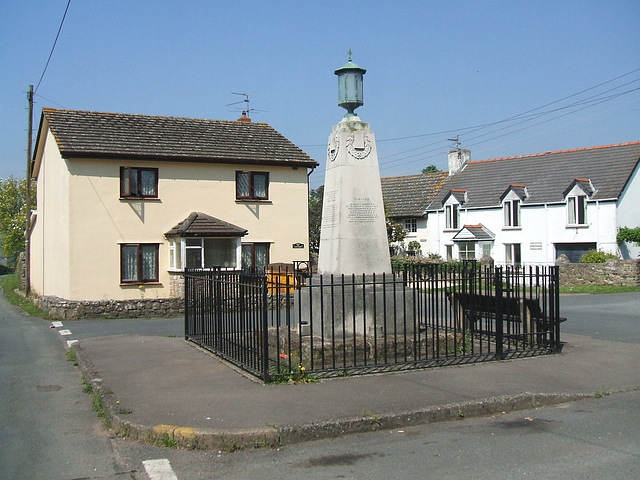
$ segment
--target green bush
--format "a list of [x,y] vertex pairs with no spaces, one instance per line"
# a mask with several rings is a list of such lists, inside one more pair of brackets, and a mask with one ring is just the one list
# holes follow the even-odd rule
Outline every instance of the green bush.
[[13,269],[5,265],[0,265],[0,275],[5,275],[13,273]]
[[620,259],[617,255],[611,253],[598,250],[589,250],[583,254],[580,260],[581,263],[604,263],[610,259]]

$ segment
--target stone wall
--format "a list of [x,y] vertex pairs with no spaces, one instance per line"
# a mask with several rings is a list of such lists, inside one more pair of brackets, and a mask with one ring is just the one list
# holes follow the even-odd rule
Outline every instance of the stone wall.
[[47,311],[53,318],[60,319],[105,318],[128,318],[151,317],[178,317],[184,315],[184,298],[178,298],[123,300],[81,301],[73,301],[51,296],[40,296],[35,299],[36,305],[41,309]]
[[559,280],[561,286],[596,285],[640,286],[640,260],[609,260],[604,263],[563,263],[559,265]]

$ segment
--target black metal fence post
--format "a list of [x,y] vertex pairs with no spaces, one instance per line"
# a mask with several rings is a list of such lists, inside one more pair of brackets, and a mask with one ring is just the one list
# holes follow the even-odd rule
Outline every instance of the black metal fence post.
[[184,335],[186,340],[190,331],[189,326],[189,320],[191,316],[191,299],[190,290],[192,279],[188,273],[188,269],[185,268],[184,275],[184,302],[185,314],[184,325],[185,331]]
[[503,349],[504,332],[503,331],[503,272],[502,267],[495,267],[495,274],[494,282],[495,290],[495,317],[496,357],[501,360],[504,358]]
[[268,313],[268,294],[267,275],[264,275],[260,282],[262,291],[261,300],[262,298],[262,303],[260,311],[262,316],[261,320],[262,340],[262,365],[263,379],[265,383],[270,383],[269,366],[269,336]]
[[559,281],[559,266],[552,266],[549,270],[549,286],[550,294],[549,296],[551,305],[550,306],[551,326],[552,324],[554,338],[553,339],[553,350],[557,353],[560,349],[561,344],[560,339],[560,313],[559,309],[560,304]]

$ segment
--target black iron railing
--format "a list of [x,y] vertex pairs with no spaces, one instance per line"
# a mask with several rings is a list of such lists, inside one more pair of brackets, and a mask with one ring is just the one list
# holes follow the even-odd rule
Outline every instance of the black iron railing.
[[390,275],[312,276],[295,268],[269,271],[262,275],[250,275],[239,272],[209,271],[185,271],[185,337],[267,381],[312,375],[316,377],[358,374],[545,354],[557,351],[560,345],[558,267],[485,267],[473,262],[466,263],[413,265]]

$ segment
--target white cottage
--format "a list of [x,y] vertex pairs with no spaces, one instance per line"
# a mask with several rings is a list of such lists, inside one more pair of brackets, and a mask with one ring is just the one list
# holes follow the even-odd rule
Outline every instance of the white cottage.
[[619,254],[624,258],[637,258],[640,252],[638,245],[628,244],[618,245],[616,238],[618,228],[640,226],[640,177],[639,171],[640,142],[627,143],[469,162],[469,150],[450,150],[449,176],[425,210],[427,243],[430,250],[452,260],[480,258],[488,254],[499,264],[539,264],[552,263],[563,253],[576,263],[585,251],[596,249]]

